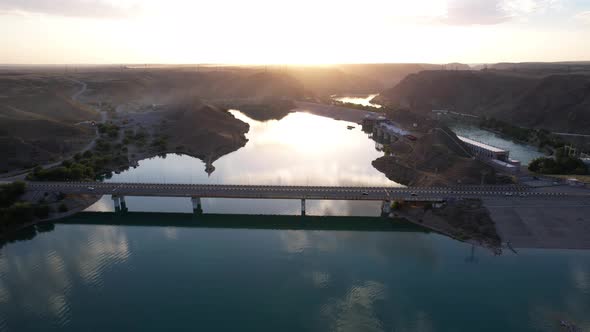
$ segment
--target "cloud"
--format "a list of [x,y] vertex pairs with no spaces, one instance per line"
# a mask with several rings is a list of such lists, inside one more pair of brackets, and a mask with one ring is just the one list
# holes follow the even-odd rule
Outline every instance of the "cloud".
[[126,17],[132,15],[140,9],[137,3],[126,1],[120,1],[116,2],[103,0],[0,0],[0,13],[34,13],[60,16],[77,17],[112,18]]
[[551,9],[560,9],[562,0],[448,0],[446,15],[440,20],[444,23],[454,25],[487,25],[503,23],[515,19],[526,19],[527,16],[537,13],[544,13]]
[[583,11],[585,12],[581,12],[575,15],[575,19],[582,21],[583,23],[590,24],[590,11]]
[[445,23],[453,25],[481,25],[496,24],[504,22],[510,19],[509,13],[504,9],[502,1],[496,0],[449,0],[447,7],[447,11],[446,16],[441,20]]

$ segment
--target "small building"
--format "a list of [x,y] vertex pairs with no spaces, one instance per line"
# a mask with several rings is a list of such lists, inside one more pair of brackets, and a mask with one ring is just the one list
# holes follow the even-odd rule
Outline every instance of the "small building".
[[509,151],[502,149],[480,142],[461,136],[457,136],[468,148],[472,154],[478,157],[482,157],[490,159],[493,159],[505,162],[509,162]]

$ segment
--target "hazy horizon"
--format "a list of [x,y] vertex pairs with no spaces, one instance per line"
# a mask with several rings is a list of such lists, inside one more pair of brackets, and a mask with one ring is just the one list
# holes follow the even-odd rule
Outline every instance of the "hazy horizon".
[[0,30],[13,32],[0,35],[0,63],[5,64],[156,64],[324,64],[389,63],[447,63],[456,62],[473,64],[507,62],[554,62],[590,60],[590,44],[582,41],[590,39],[590,2],[579,0],[423,0],[410,2],[398,0],[369,0],[362,3],[327,0],[320,3],[309,0],[279,3],[266,0],[239,1],[233,0],[191,2],[180,0],[115,1],[111,0],[0,0]]

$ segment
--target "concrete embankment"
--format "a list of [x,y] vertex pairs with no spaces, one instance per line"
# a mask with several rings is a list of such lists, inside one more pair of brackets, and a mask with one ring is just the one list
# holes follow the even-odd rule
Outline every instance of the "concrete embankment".
[[590,249],[590,198],[547,199],[549,198],[528,199],[508,198],[506,199],[484,199],[484,204],[489,211],[503,242],[509,242],[513,248],[539,248],[562,249]]

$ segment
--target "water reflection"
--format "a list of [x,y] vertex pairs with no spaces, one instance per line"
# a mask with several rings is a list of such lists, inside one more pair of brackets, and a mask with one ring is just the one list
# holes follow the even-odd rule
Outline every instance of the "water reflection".
[[383,107],[380,105],[371,103],[371,100],[378,96],[378,94],[369,94],[371,95],[361,96],[341,96],[333,98],[335,100],[345,103],[349,103],[379,108]]
[[[314,230],[326,223],[322,217],[311,217],[308,228],[298,229],[301,217],[209,216],[203,220],[194,220],[186,214],[129,214],[133,220],[111,214],[80,214],[55,226],[55,231],[38,234],[33,241],[8,243],[0,251],[0,331],[79,331],[91,326],[111,331],[126,330],[129,325],[142,330],[191,329],[222,330],[291,331],[309,330],[376,331],[553,331],[559,329],[559,319],[567,319],[586,329],[589,325],[590,295],[586,290],[590,259],[590,253],[582,251],[520,250],[519,255],[495,256],[485,251],[473,252],[479,264],[466,263],[472,247],[436,234],[410,230],[390,224],[390,232],[353,232],[348,225],[341,231]],[[369,228],[380,218],[327,218],[334,229],[353,220],[358,229]],[[255,228],[257,223],[265,230],[227,228],[233,223]],[[131,226],[112,226],[117,221]]]
[[[92,287],[100,286],[102,282],[103,269],[118,264],[124,264],[129,255],[128,247],[122,229],[115,227],[97,227],[92,229],[76,227],[71,227],[61,234],[59,241],[52,241],[54,224],[41,224],[23,230],[13,235],[5,242],[0,255],[0,305],[5,303],[7,307],[3,310],[8,316],[0,315],[0,321],[9,322],[12,315],[22,312],[18,315],[44,320],[48,330],[53,328],[57,329],[69,325],[72,315],[70,296],[74,289],[78,289],[80,282]],[[12,330],[28,330],[32,327],[26,319],[11,322]]]
[[[209,176],[204,172],[205,166],[203,162],[190,156],[172,154],[141,161],[138,167],[115,175],[107,181],[116,182],[206,183],[215,184],[249,184],[358,186],[377,185],[398,185],[373,168],[371,162],[383,154],[374,149],[374,143],[359,128],[348,130],[349,122],[338,121],[306,113],[291,113],[282,119],[263,122],[253,120],[238,111],[231,111],[236,117],[250,125],[248,136],[249,141],[244,148],[221,158],[214,163],[216,170]],[[237,200],[203,199],[205,213],[300,214],[299,202],[292,200]],[[323,201],[308,201],[307,214],[345,215],[365,215],[374,216],[379,214],[379,203],[371,202]],[[192,208],[188,199],[146,198],[128,197],[127,202],[130,211],[191,212]],[[105,197],[87,211],[113,211],[113,206],[109,197]]]
[[382,283],[370,280],[349,288],[342,298],[331,299],[328,304],[322,306],[322,314],[326,316],[331,323],[330,330],[335,331],[385,331],[383,325],[382,320],[376,315],[375,308],[376,302],[386,300],[385,292],[387,287]]

